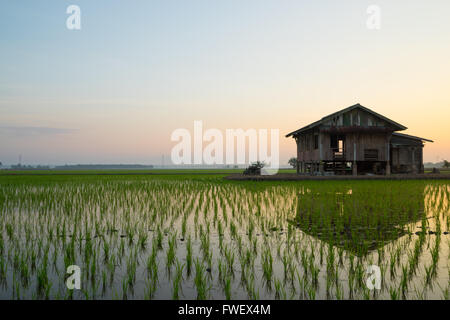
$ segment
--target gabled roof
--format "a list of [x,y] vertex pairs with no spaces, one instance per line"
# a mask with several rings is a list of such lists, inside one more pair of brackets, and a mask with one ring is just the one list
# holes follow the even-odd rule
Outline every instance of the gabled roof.
[[427,139],[419,137],[406,134],[398,133],[395,132],[391,134],[394,136],[397,136],[403,138],[415,140],[422,141],[432,142],[433,143],[434,141]]
[[390,119],[389,119],[382,115],[377,113],[374,111],[359,104],[359,103],[357,104],[356,104],[336,112],[326,116],[319,120],[299,129],[290,133],[286,135],[286,137],[290,137],[291,136],[316,127],[323,123],[330,118],[337,116],[350,111],[354,109],[358,108],[367,112],[391,124],[399,130],[404,130],[408,128],[404,126]]

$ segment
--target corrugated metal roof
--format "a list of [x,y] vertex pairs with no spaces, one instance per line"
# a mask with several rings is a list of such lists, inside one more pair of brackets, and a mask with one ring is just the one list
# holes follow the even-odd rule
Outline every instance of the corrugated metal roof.
[[398,133],[396,133],[396,132],[391,135],[396,136],[408,139],[424,141],[431,142],[433,143],[434,141],[427,139],[419,137],[406,134]]

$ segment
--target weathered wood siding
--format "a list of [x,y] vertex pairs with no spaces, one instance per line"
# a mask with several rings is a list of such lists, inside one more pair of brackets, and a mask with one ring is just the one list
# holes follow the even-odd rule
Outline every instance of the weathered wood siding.
[[359,109],[355,109],[350,111],[331,118],[324,122],[324,126],[333,127],[388,127],[391,125],[384,120],[374,116],[363,110]]
[[[331,147],[331,136],[337,134],[345,137],[345,143],[344,147],[345,157],[342,161],[366,161],[365,154],[365,149],[371,150],[372,154],[376,149],[378,153],[377,161],[389,161],[389,138],[393,130],[388,122],[364,111],[365,110],[355,109],[326,120],[320,127],[306,131],[298,135],[297,144],[297,156],[299,161],[307,162],[326,161],[334,161],[334,151]],[[315,149],[315,135],[318,135],[318,145]]]
[[[388,161],[388,154],[389,134],[349,133],[344,135],[345,139],[344,149],[345,161],[365,161],[365,149],[378,150],[378,157],[377,161]],[[331,134],[321,132],[319,138],[319,145],[318,149],[314,149],[314,139],[313,135],[307,134],[300,138],[297,147],[297,154],[299,161],[334,161],[334,151],[331,147]],[[355,147],[356,149],[356,159],[355,156]]]
[[394,135],[391,140],[392,146],[392,168],[393,172],[423,172],[423,145],[422,141],[396,136]]
[[320,157],[320,137],[319,140],[319,145],[317,149],[315,149],[315,135],[319,136],[319,130],[314,131],[300,135],[297,141],[297,157],[299,161],[307,162],[308,161],[319,161]]
[[423,169],[423,145],[413,146],[409,146],[403,145],[401,146],[394,146],[392,149],[392,162],[393,172],[411,172],[415,170],[419,172]]
[[[378,151],[378,159],[375,161],[388,161],[389,137],[390,134],[375,134],[357,133],[355,134],[350,134],[346,135],[346,159],[350,161],[356,160],[357,161],[366,161],[365,156],[365,149]],[[356,159],[354,151],[356,148]]]

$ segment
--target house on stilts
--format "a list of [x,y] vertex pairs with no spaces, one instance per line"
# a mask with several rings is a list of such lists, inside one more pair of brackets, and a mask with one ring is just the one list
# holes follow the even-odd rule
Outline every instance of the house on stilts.
[[293,137],[297,145],[297,173],[322,174],[384,174],[388,175],[392,173],[424,173],[423,158],[423,151],[424,143],[433,141],[423,138],[400,133],[397,132],[406,130],[406,127],[359,104],[357,104],[324,117],[318,121],[287,134],[286,137]]

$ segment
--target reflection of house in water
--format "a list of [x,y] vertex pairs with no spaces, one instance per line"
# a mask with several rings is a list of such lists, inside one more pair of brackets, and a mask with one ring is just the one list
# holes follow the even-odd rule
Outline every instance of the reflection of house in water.
[[386,208],[378,205],[393,195],[389,191],[372,194],[368,198],[348,188],[345,192],[311,193],[299,194],[298,199],[295,219],[291,222],[304,232],[329,244],[349,251],[358,256],[363,255],[401,237],[407,233],[405,225],[416,222],[425,217],[424,208],[424,196],[423,189],[410,192],[408,197],[414,197],[417,202],[403,202],[398,208],[390,206]]

